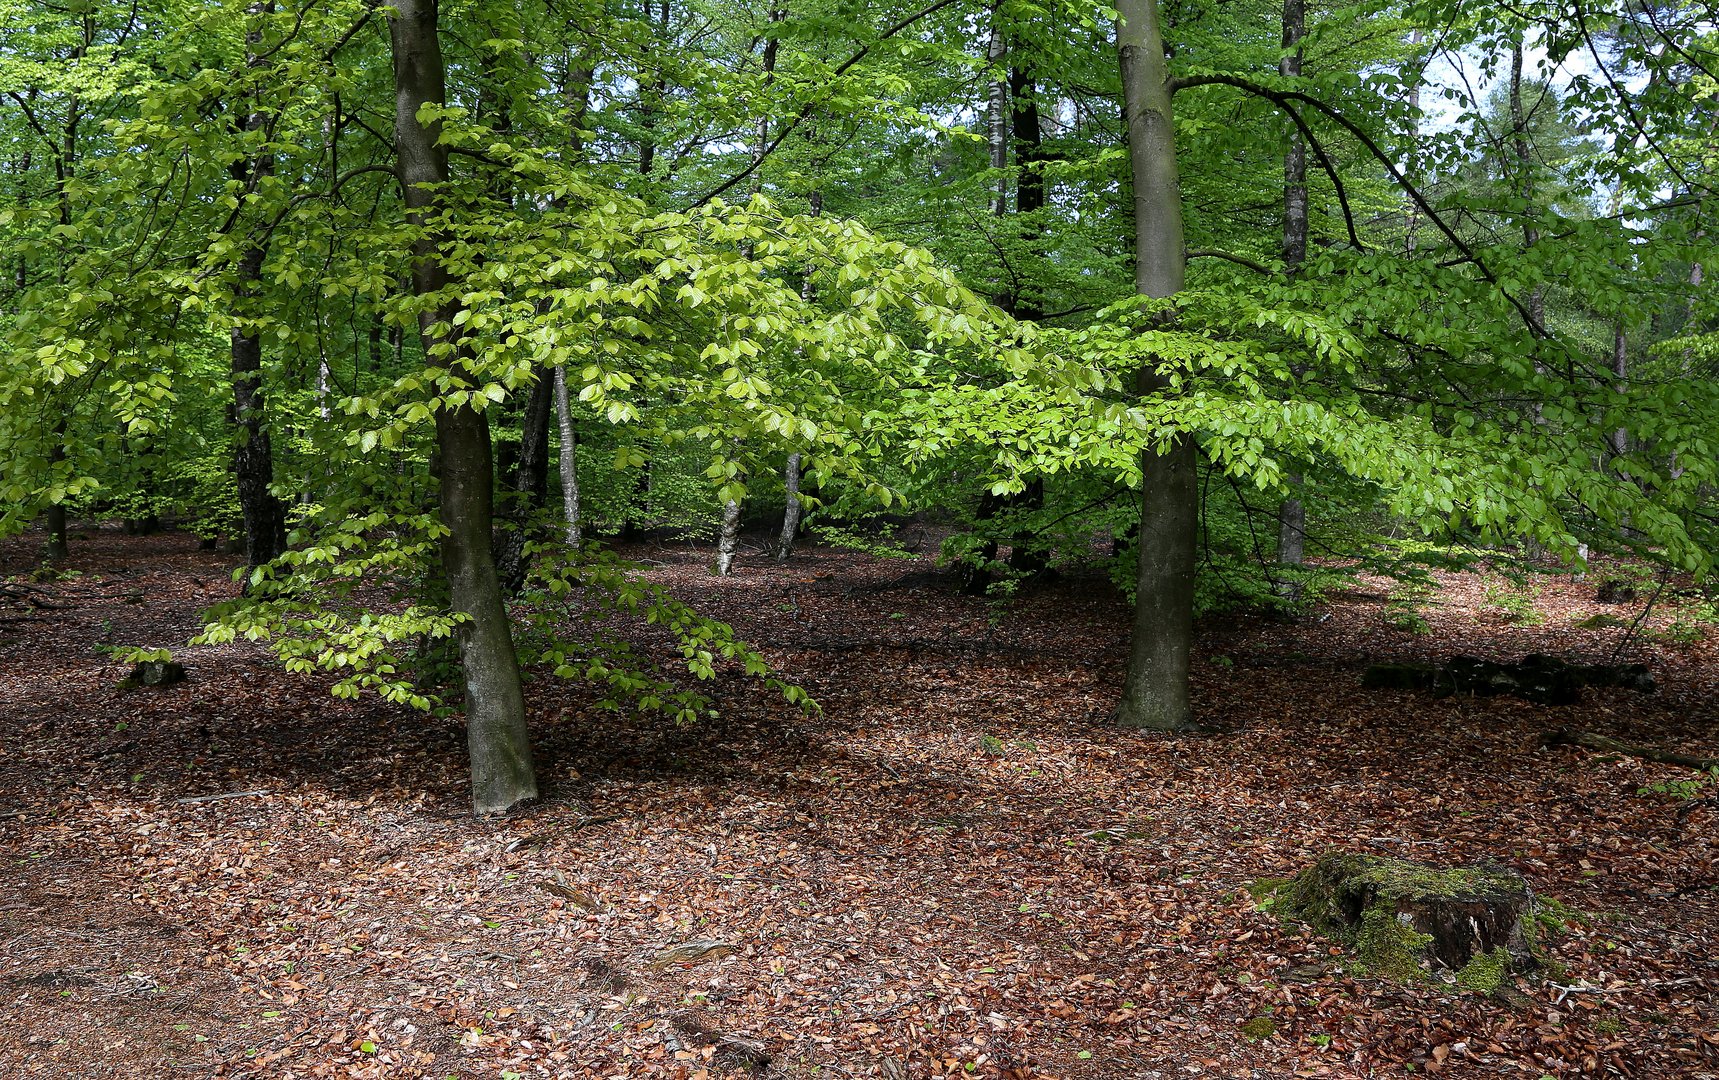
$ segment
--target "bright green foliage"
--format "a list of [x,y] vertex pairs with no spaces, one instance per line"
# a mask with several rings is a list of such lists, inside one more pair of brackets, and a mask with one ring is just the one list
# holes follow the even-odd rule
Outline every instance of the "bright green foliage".
[[[1204,463],[1202,609],[1314,603],[1341,566],[1395,572],[1525,540],[1567,559],[1583,544],[1705,574],[1716,549],[1719,322],[1701,275],[1713,260],[1714,33],[1698,8],[1537,4],[1508,11],[1458,0],[1313,9],[1301,78],[1279,77],[1278,6],[1255,0],[1208,10],[1166,6],[1190,266],[1188,290],[1167,302],[1134,298],[1113,32],[1098,9],[1076,4],[788,5],[445,2],[448,104],[434,111],[455,166],[435,220],[409,225],[392,170],[392,87],[382,5],[148,0],[134,6],[0,0],[0,253],[0,532],[22,529],[55,503],[89,515],[177,513],[207,536],[235,531],[228,349],[235,329],[260,335],[277,490],[295,500],[293,548],[205,633],[267,639],[290,668],[336,672],[338,687],[429,708],[438,696],[430,661],[456,628],[439,575],[432,429],[441,410],[472,404],[513,447],[530,390],[559,364],[573,394],[581,481],[596,536],[642,517],[698,534],[726,501],[781,499],[781,461],[804,455],[809,503],[831,535],[881,509],[937,512],[971,525],[951,559],[1028,536],[1068,564],[1093,559],[1095,533],[1117,537],[1126,567],[1141,452],[1191,432]],[[544,550],[519,627],[535,669],[596,680],[614,705],[630,700],[684,719],[702,708],[691,688],[724,663],[760,673],[748,650],[600,553]],[[1041,116],[1044,209],[1004,215],[1025,174],[1017,153],[999,173],[987,156],[986,89],[1025,74]],[[1280,257],[1284,146],[1298,118],[1310,143],[1310,256],[1291,273]],[[1274,568],[1275,508],[1300,477],[1316,564],[1289,582]],[[683,645],[684,676],[651,670],[620,629],[633,616],[662,621]],[[424,229],[442,237],[447,295],[411,297],[409,251]],[[458,310],[442,346],[463,353],[466,375],[420,353],[420,312]],[[1524,41],[1529,122],[1517,133],[1497,86]],[[1437,48],[1474,64],[1476,84],[1418,85]],[[1023,492],[1041,481],[1044,496],[978,519],[979,498]],[[1133,371],[1149,359],[1171,378],[1163,394],[1137,394]],[[256,296],[237,275],[240,255],[267,246]],[[1006,50],[986,60],[991,18]],[[1615,80],[1574,62],[1592,51]]]

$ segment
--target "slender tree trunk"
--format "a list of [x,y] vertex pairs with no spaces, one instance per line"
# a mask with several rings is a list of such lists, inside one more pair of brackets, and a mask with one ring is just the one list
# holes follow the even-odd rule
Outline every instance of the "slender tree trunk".
[[784,471],[786,498],[783,522],[777,545],[776,559],[778,563],[786,563],[791,556],[801,521],[802,509],[800,498],[800,488],[802,455],[798,450],[788,455]]
[[[1142,498],[1137,593],[1129,661],[1115,722],[1123,726],[1167,730],[1192,728],[1189,682],[1198,518],[1197,449],[1192,437],[1184,432],[1162,447],[1149,447],[1142,452]],[[1186,259],[1167,64],[1155,0],[1119,0],[1118,45],[1132,186],[1136,289],[1141,295],[1162,299],[1183,289]],[[1137,372],[1137,390],[1143,396],[1165,391],[1170,380],[1149,362]]]
[[[1306,147],[1299,130],[1291,127],[1284,163],[1284,210],[1281,252],[1287,274],[1296,274],[1305,261],[1308,241],[1308,192],[1306,174]],[[1286,479],[1291,495],[1279,505],[1277,562],[1286,566],[1301,566],[1305,555],[1305,509],[1300,493],[1303,487],[1303,476],[1291,473]],[[1280,60],[1280,74],[1286,78],[1298,78],[1302,72],[1302,42],[1305,35],[1305,0],[1282,0],[1282,43],[1285,53]],[[1294,372],[1298,379],[1305,373],[1305,368],[1298,364]]]
[[[1424,78],[1424,66],[1417,67],[1409,83],[1407,103],[1409,107],[1409,141],[1411,145],[1418,144],[1420,131],[1419,116],[1422,100],[1422,82]],[[1404,199],[1407,204],[1404,246],[1405,255],[1412,258],[1417,251],[1420,222],[1418,206],[1404,194]],[[1414,52],[1409,63],[1423,65],[1424,61],[1418,51],[1423,41],[1423,31],[1418,28],[1410,32],[1410,45]]]
[[[719,528],[718,549],[715,569],[717,576],[727,576],[731,573],[737,549],[742,507],[738,500],[730,499],[725,501]],[[764,89],[768,89],[772,83],[780,42],[775,32],[775,26],[785,18],[785,10],[773,7],[769,14],[771,30],[764,39],[761,60]],[[768,111],[761,102],[750,156],[754,165],[761,161],[767,148],[770,128]],[[754,171],[751,186],[752,195],[756,195],[761,187],[761,175]],[[743,257],[749,260],[755,255],[752,245],[747,242],[741,249]]]
[[[1009,178],[1006,171],[1008,162],[1008,118],[1007,114],[1008,84],[1004,78],[993,78],[987,80],[987,136],[989,163],[995,175],[996,186],[989,208],[992,215],[1002,217],[1008,213]],[[993,68],[1000,65],[1005,55],[1006,47],[996,7],[991,10],[990,30],[985,61]]]
[[555,400],[559,439],[559,466],[564,525],[564,541],[569,548],[577,550],[583,544],[579,487],[576,456],[577,438],[572,419],[564,367],[558,364],[554,370]]
[[[65,559],[69,555],[67,514],[64,503],[56,501],[49,505],[46,512],[46,528],[47,534],[44,555],[49,562]],[[51,470],[64,461],[66,457],[65,443],[66,422],[62,419],[56,423],[54,431],[55,441],[50,450],[49,461]]]
[[[1620,394],[1627,390],[1628,365],[1627,334],[1623,318],[1619,317],[1614,323],[1613,330],[1612,359],[1612,371],[1617,380],[1615,388]],[[1620,426],[1610,434],[1611,449],[1616,456],[1621,457],[1628,451],[1628,429]]]
[[504,530],[497,559],[497,571],[507,595],[517,595],[523,587],[530,568],[526,547],[534,537],[538,511],[546,505],[548,496],[549,429],[557,395],[553,375],[543,371],[534,384],[521,420],[522,435],[508,509],[509,527]]
[[[784,483],[786,495],[783,522],[778,541],[776,557],[778,563],[785,563],[791,557],[802,519],[801,487],[803,456],[800,451],[793,451],[788,456],[784,469]],[[822,214],[822,192],[814,189],[809,196],[809,216],[816,218]],[[801,288],[802,300],[810,303],[815,297],[815,289],[809,272]]]
[[[1509,107],[1512,132],[1512,146],[1516,160],[1518,193],[1525,203],[1523,230],[1525,251],[1534,248],[1539,239],[1539,230],[1535,220],[1536,208],[1536,189],[1528,124],[1522,95],[1523,47],[1520,36],[1512,44],[1509,90]],[[1537,328],[1545,325],[1544,286],[1534,285],[1527,299],[1528,310]],[[1538,405],[1535,417],[1539,419]]]
[[[262,380],[262,339],[251,321],[259,316],[257,308],[266,251],[262,240],[252,240],[242,250],[237,263],[234,296],[238,320],[230,333],[230,364],[233,393],[231,420],[234,430],[234,468],[236,487],[245,529],[249,563],[252,569],[267,564],[286,550],[285,508],[272,492],[273,458]],[[273,155],[259,149],[233,166],[233,176],[253,192],[274,173]],[[261,65],[262,18],[273,10],[272,2],[252,4],[249,15],[256,22],[246,35],[247,66],[254,70]],[[243,117],[240,128],[245,134],[265,137],[268,115],[254,106]]]
[[[447,532],[442,541],[442,558],[454,610],[465,617],[459,636],[464,681],[474,810],[480,814],[504,811],[537,795],[526,722],[520,674],[502,591],[491,554],[493,462],[487,417],[468,405],[439,409],[435,419],[440,460],[440,518]],[[396,98],[395,137],[403,199],[413,224],[423,227],[437,211],[435,190],[449,179],[447,149],[439,143],[438,125],[423,126],[418,119],[421,108],[444,102],[444,69],[439,39],[437,0],[390,0],[396,14],[389,21]],[[437,251],[442,238],[427,230],[413,245],[412,285],[418,297],[441,297],[448,280]],[[438,324],[451,327],[456,310],[443,298],[441,306],[420,313],[420,335],[428,358],[439,339]],[[448,359],[452,377],[470,378],[458,354]]]
[[[1015,210],[1021,235],[1027,250],[1037,252],[1043,235],[1039,216],[1046,206],[1042,129],[1035,76],[1016,49],[1012,52],[1009,76],[1010,134],[1017,174]],[[1029,579],[1041,575],[1049,568],[1048,554],[1030,529],[1020,528],[1013,533],[1008,565],[1012,573]],[[1029,477],[1023,490],[1005,499],[1008,509],[1028,513],[1043,509],[1046,484],[1042,476]],[[1043,315],[1040,297],[1029,289],[1015,298],[1014,315],[1021,320],[1036,321]]]

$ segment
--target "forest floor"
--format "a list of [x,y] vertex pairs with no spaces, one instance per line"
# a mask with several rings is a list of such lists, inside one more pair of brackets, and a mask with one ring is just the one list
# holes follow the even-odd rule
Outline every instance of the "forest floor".
[[[1106,727],[1125,656],[1126,609],[1101,578],[1075,576],[1025,591],[1006,612],[957,594],[918,564],[813,548],[780,569],[755,556],[726,582],[707,576],[708,549],[663,543],[629,550],[680,595],[733,624],[824,706],[809,720],[739,676],[717,681],[721,718],[686,727],[595,712],[589,688],[542,678],[528,688],[544,799],[503,821],[471,820],[459,725],[377,702],[334,700],[321,679],[285,675],[255,646],[182,649],[190,677],[172,688],[125,691],[103,644],[183,645],[204,606],[233,593],[230,558],[202,552],[183,534],[131,539],[107,527],[80,535],[64,575],[0,605],[0,1077],[792,1077],[1172,1078],[1176,1077],[1719,1077],[1719,813],[1644,787],[1692,778],[1690,771],[1539,743],[1547,728],[1578,727],[1657,747],[1711,754],[1719,729],[1719,650],[1574,627],[1598,612],[1633,619],[1643,606],[1597,604],[1592,579],[1541,582],[1539,626],[1510,625],[1489,612],[1482,575],[1443,576],[1420,634],[1393,627],[1382,586],[1341,596],[1303,620],[1210,619],[1200,628],[1195,694],[1214,735],[1148,736]],[[1336,847],[1447,864],[1499,858],[1573,913],[1549,943],[1554,975],[1497,1000],[1438,981],[1411,986],[1351,973],[1333,945],[1256,908],[1248,883],[1291,874]],[[1592,690],[1574,707],[1360,689],[1368,660],[1545,652],[1603,660],[1619,649],[1652,665],[1659,691]],[[40,537],[0,543],[0,576],[30,573]]]

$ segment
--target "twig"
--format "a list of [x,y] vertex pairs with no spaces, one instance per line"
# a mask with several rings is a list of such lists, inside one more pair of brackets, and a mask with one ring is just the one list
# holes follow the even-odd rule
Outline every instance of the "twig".
[[270,791],[266,789],[256,789],[193,797],[183,798],[175,801],[174,805],[187,805],[208,803],[230,799],[256,796],[257,797],[269,795]]

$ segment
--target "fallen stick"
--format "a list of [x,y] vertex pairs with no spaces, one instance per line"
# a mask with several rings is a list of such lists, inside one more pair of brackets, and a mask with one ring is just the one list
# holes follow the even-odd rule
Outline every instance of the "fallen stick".
[[1600,734],[1572,729],[1556,729],[1542,736],[1542,745],[1548,746],[1561,744],[1574,745],[1601,752],[1620,754],[1645,760],[1680,766],[1704,772],[1719,768],[1719,758],[1705,758],[1626,743]]
[[271,793],[266,789],[258,789],[184,798],[175,801],[174,805],[186,805],[207,803],[229,799],[256,796],[265,796]]

